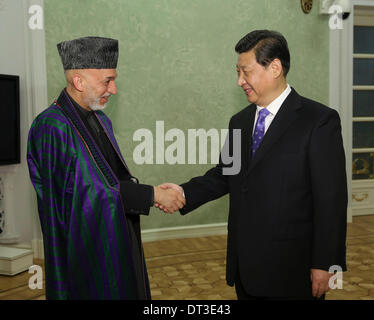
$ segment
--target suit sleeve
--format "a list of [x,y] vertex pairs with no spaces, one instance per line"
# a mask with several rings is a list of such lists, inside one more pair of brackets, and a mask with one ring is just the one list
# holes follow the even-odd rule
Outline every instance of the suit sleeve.
[[[219,163],[214,167],[206,172],[205,175],[192,178],[190,181],[181,185],[184,191],[186,202],[185,207],[180,210],[180,214],[184,215],[194,210],[207,202],[217,199],[225,195],[229,192],[228,176],[223,173],[223,168],[232,166],[229,164],[225,164],[222,160],[222,151],[219,158]],[[228,134],[226,142],[229,142],[229,151],[232,156],[233,150],[233,137],[231,125],[231,121],[230,121]]]
[[149,215],[150,207],[152,207],[154,203],[154,191],[153,186],[142,184],[137,183],[130,180],[120,181],[120,191],[126,213],[138,215],[137,214]]
[[345,155],[342,141],[340,119],[338,113],[334,109],[320,120],[313,132],[311,138],[309,157],[311,182],[313,198],[313,245],[312,268],[329,270],[330,266],[337,265],[341,267],[342,271],[346,271],[346,230],[347,208],[347,183],[345,161]]

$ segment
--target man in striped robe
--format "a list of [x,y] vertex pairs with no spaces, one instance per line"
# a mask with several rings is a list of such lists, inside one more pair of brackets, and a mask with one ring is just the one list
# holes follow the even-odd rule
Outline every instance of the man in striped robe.
[[153,202],[164,203],[171,213],[184,206],[185,198],[177,192],[142,184],[132,175],[122,156],[114,135],[110,119],[102,112],[110,96],[117,93],[115,82],[118,57],[118,40],[95,37],[85,37],[58,44],[58,50],[62,60],[67,81],[67,86],[49,108],[44,111],[34,120],[29,133],[27,158],[31,180],[37,194],[39,215],[43,234],[47,299],[150,299],[150,290],[140,234],[140,214],[148,215]]

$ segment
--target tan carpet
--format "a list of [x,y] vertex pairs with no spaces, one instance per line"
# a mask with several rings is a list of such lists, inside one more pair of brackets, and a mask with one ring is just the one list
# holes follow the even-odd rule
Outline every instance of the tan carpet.
[[[235,290],[226,285],[225,274],[226,235],[199,238],[168,240],[144,243],[145,254],[147,263],[153,299],[200,299],[204,300],[217,299],[236,299]],[[343,273],[343,289],[330,290],[326,297],[330,300],[335,299],[353,300],[366,299],[374,300],[374,215],[354,217],[353,223],[348,224],[347,237],[347,258],[348,272]],[[32,290],[28,288],[28,280],[31,275],[26,272],[13,277],[0,276],[0,300],[13,299],[45,299],[44,290]],[[35,261],[36,264],[42,265],[43,261]]]

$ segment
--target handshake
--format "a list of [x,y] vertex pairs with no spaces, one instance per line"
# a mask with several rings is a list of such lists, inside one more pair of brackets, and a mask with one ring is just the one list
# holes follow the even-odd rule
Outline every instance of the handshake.
[[173,213],[184,207],[186,200],[184,196],[183,188],[178,185],[171,183],[165,183],[158,186],[154,186],[154,206],[158,208],[166,213]]

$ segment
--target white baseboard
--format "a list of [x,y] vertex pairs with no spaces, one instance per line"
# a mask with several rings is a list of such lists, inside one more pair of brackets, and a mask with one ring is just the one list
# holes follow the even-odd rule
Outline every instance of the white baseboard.
[[[192,226],[176,227],[167,228],[151,229],[145,230],[141,232],[142,236],[142,242],[148,242],[164,240],[186,238],[203,237],[208,236],[223,235],[227,234],[227,223],[219,223],[215,224],[197,225]],[[32,249],[34,253],[34,259],[44,259],[43,240],[39,239],[32,239]]]
[[348,207],[347,210],[347,221],[348,223],[352,223],[353,221],[353,212],[352,207]]
[[358,216],[373,215],[374,213],[374,208],[369,206],[367,207],[356,207],[352,208],[352,216]]
[[227,234],[227,223],[218,223],[216,224],[197,225],[189,226],[177,227],[154,229],[150,229],[142,231],[142,242],[147,242],[165,240],[183,238],[189,238],[210,236],[219,235],[223,235]]
[[0,275],[5,275],[12,276],[22,272],[28,270],[31,265],[33,265],[33,252],[28,249],[23,249],[11,247],[0,246]]
[[43,240],[41,239],[33,239],[32,242],[32,249],[34,253],[34,259],[44,259],[44,255]]

